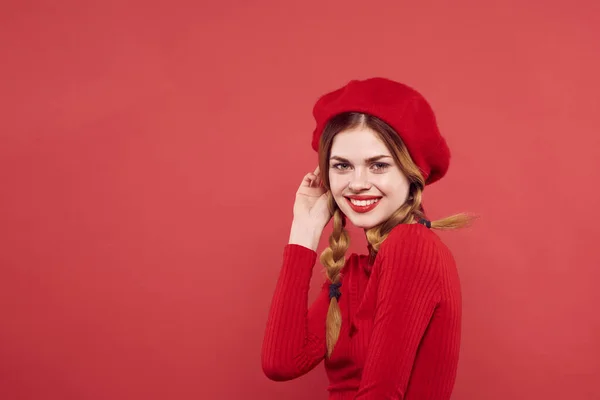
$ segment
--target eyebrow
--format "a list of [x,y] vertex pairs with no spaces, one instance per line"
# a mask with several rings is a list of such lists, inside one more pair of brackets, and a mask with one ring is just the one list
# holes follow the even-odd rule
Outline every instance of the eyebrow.
[[[379,160],[383,158],[391,158],[391,156],[387,155],[376,155],[378,156],[371,157],[365,160],[368,163],[373,162]],[[336,156],[332,156],[331,158],[330,156],[330,161],[333,160],[337,160],[343,162],[350,163],[349,160],[346,159],[342,157]]]

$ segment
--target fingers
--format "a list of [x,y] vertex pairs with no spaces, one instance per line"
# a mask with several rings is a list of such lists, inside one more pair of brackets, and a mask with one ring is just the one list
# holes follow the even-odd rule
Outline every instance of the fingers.
[[320,177],[320,171],[318,165],[317,167],[313,173],[309,173],[304,176],[303,180],[303,184],[304,184],[309,187],[321,187],[322,185],[322,181]]
[[318,165],[313,173],[314,174],[316,178],[314,182],[314,185],[317,186],[322,186],[322,180],[320,174],[320,169]]
[[303,179],[302,184],[309,187],[312,187],[314,182],[317,178],[313,173],[309,173],[305,175]]
[[313,174],[314,178],[312,182],[312,187],[322,187],[322,181],[319,175],[317,174]]

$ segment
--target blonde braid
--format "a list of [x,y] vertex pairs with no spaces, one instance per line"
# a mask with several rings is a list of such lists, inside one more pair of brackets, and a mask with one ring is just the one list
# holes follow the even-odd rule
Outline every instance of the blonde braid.
[[[332,196],[329,205],[330,209],[333,209],[333,231],[329,238],[329,247],[322,252],[320,259],[326,270],[327,276],[332,284],[336,284],[340,283],[342,278],[341,271],[345,263],[345,254],[349,247],[350,243],[350,239],[349,234],[345,228],[346,221],[345,217],[337,206]],[[336,297],[331,297],[326,320],[326,336],[327,356],[330,356],[339,337],[342,321],[342,314]]]
[[[381,245],[394,227],[400,224],[407,224],[426,219],[421,204],[422,200],[423,184],[419,181],[416,183],[411,184],[409,195],[406,201],[397,211],[393,213],[389,219],[382,224],[366,231],[366,235],[369,246],[369,262],[373,263]],[[432,229],[445,230],[455,229],[468,226],[474,221],[476,217],[465,213],[461,213],[434,221],[430,221]]]
[[411,184],[409,195],[405,203],[400,206],[390,217],[390,218],[380,225],[366,231],[366,237],[369,244],[370,256],[369,262],[373,262],[378,252],[381,245],[395,226],[405,223],[411,223],[419,218],[423,218],[421,203],[421,196],[422,190],[418,184]]

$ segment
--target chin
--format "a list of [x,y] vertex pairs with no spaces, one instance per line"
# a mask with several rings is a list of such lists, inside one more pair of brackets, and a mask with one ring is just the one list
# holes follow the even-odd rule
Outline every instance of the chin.
[[369,229],[377,226],[385,220],[385,216],[381,214],[381,210],[374,209],[375,213],[363,213],[365,214],[358,213],[353,210],[346,204],[344,204],[341,207],[338,202],[338,206],[349,222],[354,226],[361,229]]
[[359,216],[354,214],[346,214],[349,221],[356,227],[362,229],[369,229],[379,225],[383,221],[379,220],[382,218],[377,218],[373,216],[369,216],[363,215]]

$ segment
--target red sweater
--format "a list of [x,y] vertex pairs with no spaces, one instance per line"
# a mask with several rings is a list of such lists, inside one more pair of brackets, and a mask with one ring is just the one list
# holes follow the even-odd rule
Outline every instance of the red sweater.
[[317,256],[316,252],[299,245],[288,244],[284,249],[283,262],[270,309],[262,350],[262,365],[264,373],[272,380],[281,381],[293,379],[307,373],[323,360],[330,384],[328,388],[330,400],[402,399],[411,400],[436,400],[449,399],[455,382],[459,352],[461,325],[461,303],[460,284],[454,260],[449,250],[431,230],[420,224],[405,224],[395,227],[382,245],[373,265],[369,265],[367,255],[352,254],[347,260],[344,268],[339,302],[343,320],[339,338],[330,359],[326,357],[325,323],[329,302],[328,282],[324,283],[317,299],[308,308],[308,295],[312,272]]

